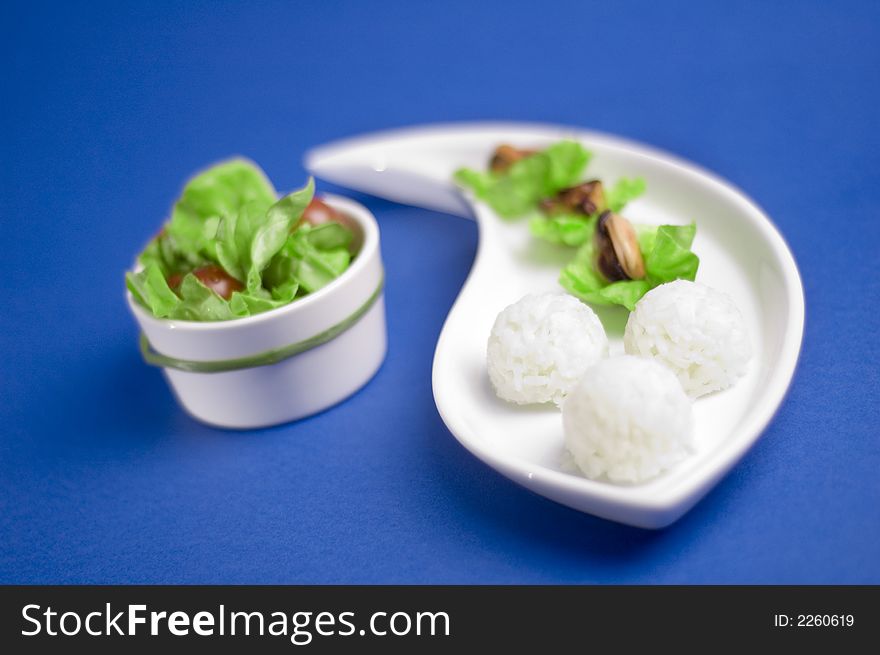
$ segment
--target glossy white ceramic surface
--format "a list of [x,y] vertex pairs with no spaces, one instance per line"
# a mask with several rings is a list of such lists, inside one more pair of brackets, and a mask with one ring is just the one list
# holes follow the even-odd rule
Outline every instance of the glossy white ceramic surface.
[[[766,215],[741,192],[708,171],[652,148],[606,135],[570,128],[543,125],[485,123],[411,128],[361,137],[318,148],[307,155],[306,164],[314,174],[340,184],[398,201],[463,215],[472,213],[480,227],[479,247],[474,266],[444,325],[434,356],[433,389],[438,411],[454,436],[473,454],[514,481],[542,495],[579,510],[631,525],[653,528],[669,525],[694,505],[755,443],[779,406],[792,379],[802,339],[804,316],[803,292],[796,264],[785,242]],[[653,480],[639,485],[618,485],[573,474],[563,465],[563,437],[560,413],[553,407],[515,407],[496,398],[487,378],[485,362],[486,340],[497,312],[527,293],[558,289],[557,275],[572,252],[531,239],[526,223],[501,221],[488,207],[461,194],[451,182],[452,172],[460,166],[485,167],[493,147],[504,141],[522,147],[541,147],[561,138],[580,139],[594,154],[587,174],[611,182],[621,176],[644,176],[649,191],[626,208],[627,218],[638,223],[684,223],[696,220],[698,231],[693,247],[702,260],[697,280],[731,294],[746,318],[755,353],[747,375],[733,388],[694,402],[696,452],[681,464]],[[628,313],[620,308],[596,308],[610,338],[612,354],[622,352],[621,337]]]

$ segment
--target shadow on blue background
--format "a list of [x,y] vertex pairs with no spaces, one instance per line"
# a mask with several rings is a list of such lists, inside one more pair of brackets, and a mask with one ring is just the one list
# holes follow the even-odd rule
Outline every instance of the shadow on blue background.
[[[4,4],[0,26],[6,96],[0,111],[4,177],[0,198],[5,241],[0,272],[6,291],[0,316],[3,371],[0,381],[0,582],[184,583],[401,582],[631,583],[636,582],[880,582],[880,453],[876,425],[879,320],[871,302],[880,296],[877,170],[880,166],[878,10],[874,3],[557,3],[534,5],[475,3],[270,3],[158,3],[143,7]],[[474,257],[477,230],[469,221],[359,196],[380,220],[387,273],[389,357],[372,383],[338,407],[295,424],[251,432],[222,432],[197,424],[177,407],[159,372],[139,361],[135,327],[123,302],[122,273],[161,220],[185,177],[209,162],[240,152],[262,163],[279,188],[293,188],[304,179],[299,157],[311,146],[347,135],[406,124],[483,118],[560,122],[618,133],[676,152],[724,175],[753,196],[779,224],[801,265],[808,305],[806,338],[796,381],[778,416],[753,451],[683,520],[663,532],[645,532],[582,515],[524,491],[475,460],[448,434],[433,405],[429,372],[436,337]]]

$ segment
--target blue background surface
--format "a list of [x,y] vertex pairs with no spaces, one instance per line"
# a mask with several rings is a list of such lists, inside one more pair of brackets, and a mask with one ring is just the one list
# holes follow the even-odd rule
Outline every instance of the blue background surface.
[[[880,6],[876,3],[466,3],[152,3],[148,6],[12,4],[2,8],[2,174],[0,474],[0,581],[24,583],[687,583],[880,582],[880,440],[878,436],[880,171]],[[305,177],[299,160],[306,149],[331,139],[398,125],[485,118],[559,122],[612,132],[659,146],[710,168],[746,190],[775,219],[799,260],[807,297],[807,327],[799,369],[789,396],[765,436],[735,470],[680,522],[660,533],[624,527],[563,508],[515,486],[467,454],[445,429],[432,402],[430,374],[433,345],[476,251],[476,225],[465,220],[359,196],[376,214],[382,228],[390,341],[389,357],[373,382],[341,406],[296,424],[243,434],[209,429],[180,411],[158,371],[140,362],[134,324],[123,302],[122,272],[162,219],[187,175],[210,162],[239,152],[260,161],[280,189],[296,187]]]

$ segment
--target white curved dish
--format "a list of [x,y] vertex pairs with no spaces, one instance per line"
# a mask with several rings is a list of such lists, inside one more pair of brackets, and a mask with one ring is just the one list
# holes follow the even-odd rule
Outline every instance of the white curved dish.
[[[438,410],[453,435],[475,456],[516,482],[544,496],[581,511],[631,525],[653,528],[669,525],[693,506],[755,443],[781,404],[793,376],[802,340],[804,317],[803,290],[794,258],[770,219],[742,193],[710,172],[652,148],[599,133],[563,127],[533,124],[480,123],[403,129],[343,141],[313,150],[305,160],[312,173],[337,183],[398,201],[477,218],[480,232],[478,254],[470,274],[446,320],[434,354],[433,389]],[[694,403],[696,452],[681,464],[648,483],[627,486],[586,479],[563,469],[562,422],[556,408],[514,407],[495,398],[485,371],[485,342],[497,312],[526,293],[556,289],[559,270],[571,253],[533,241],[524,222],[502,222],[486,205],[466,199],[451,182],[452,171],[461,166],[484,168],[492,149],[502,141],[525,147],[541,147],[561,138],[576,138],[594,153],[587,174],[612,182],[619,176],[644,176],[649,184],[647,194],[627,207],[627,218],[642,223],[697,221],[698,229],[693,248],[702,259],[697,280],[731,294],[743,313],[752,336],[755,354],[748,373],[734,388],[699,399]],[[621,337],[627,315],[624,309],[597,308],[612,342],[612,353],[622,352]]]

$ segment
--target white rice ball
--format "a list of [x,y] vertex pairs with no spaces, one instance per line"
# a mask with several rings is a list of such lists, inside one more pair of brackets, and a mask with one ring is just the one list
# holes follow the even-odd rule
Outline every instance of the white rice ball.
[[488,340],[487,359],[489,376],[498,396],[505,400],[519,404],[555,402],[559,406],[567,393],[580,379],[586,369],[608,354],[608,341],[602,324],[592,309],[574,297],[559,292],[528,295],[502,311],[497,317]]
[[694,398],[734,385],[739,376],[744,374],[752,352],[743,316],[730,297],[723,293],[701,284],[683,280],[678,280],[657,287],[647,293],[636,305],[628,320],[624,335],[625,353],[653,358],[669,367],[676,375],[685,391]]
[[573,389],[563,406],[562,414],[566,447],[574,463],[586,477],[594,479],[606,477],[609,481],[635,483],[652,478],[681,460],[690,452],[692,437],[692,416],[691,403],[675,376],[665,366],[648,359],[624,355],[602,361],[588,369],[579,385]]

